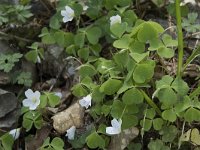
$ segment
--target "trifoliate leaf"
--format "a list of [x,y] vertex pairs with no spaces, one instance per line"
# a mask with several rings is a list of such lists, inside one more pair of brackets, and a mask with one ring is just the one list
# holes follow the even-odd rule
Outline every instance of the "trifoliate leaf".
[[87,90],[83,87],[83,85],[79,83],[79,84],[74,85],[72,88],[72,94],[78,97],[80,97],[84,96],[88,94]]
[[122,48],[120,49],[124,48],[122,49],[128,49],[129,47],[130,41],[131,43],[131,39],[128,35],[124,35],[123,37],[118,40],[116,40],[113,44],[113,46],[117,48]]
[[127,26],[127,23],[116,23],[110,26],[111,33],[112,32],[116,37],[120,38],[126,30]]
[[171,86],[172,86],[173,90],[174,88],[175,90],[179,95],[183,96],[187,95],[188,91],[189,91],[189,87],[187,83],[182,79],[178,77],[176,77],[176,78],[173,82]]
[[64,148],[64,143],[62,139],[57,137],[56,137],[52,140],[51,145],[55,150],[64,150],[64,149],[63,146]]
[[134,88],[133,88],[131,89],[130,89],[123,94],[122,99],[124,104],[129,105],[134,104],[138,104],[142,103],[144,98],[142,94],[138,89]]
[[173,88],[165,88],[161,89],[158,93],[158,98],[160,101],[161,102],[165,105],[168,106],[170,106],[176,103],[177,101],[177,97],[176,93],[171,89]]
[[85,33],[79,33],[74,36],[74,41],[75,45],[81,48],[84,46],[85,38]]
[[86,139],[86,140],[88,147],[94,149],[99,147],[100,148],[104,148],[105,146],[105,141],[100,135],[99,136],[97,132],[93,132],[93,133],[89,135]]
[[153,128],[156,130],[160,130],[162,127],[164,122],[161,118],[157,118],[153,120]]
[[95,75],[96,74],[96,70],[92,65],[88,64],[83,64],[85,65],[80,66],[79,73],[80,74],[82,78],[89,76],[90,77]]
[[134,53],[143,53],[145,50],[145,43],[141,42],[137,40],[132,42],[131,42],[129,46],[130,51]]
[[141,28],[138,32],[137,37],[140,42],[144,42],[144,43],[154,38],[158,37],[158,33],[154,27],[149,23],[145,23],[143,26],[143,28]]
[[175,121],[177,117],[176,118],[176,113],[172,110],[174,109],[169,109],[164,111],[163,110],[162,115],[163,119],[167,120],[171,122],[174,122]]
[[154,109],[153,108],[149,108],[151,109],[146,109],[148,110],[144,111],[144,114],[146,114],[146,118],[153,119],[155,117],[156,113]]
[[125,107],[125,106],[122,102],[118,100],[114,100],[113,104],[112,105],[111,112],[111,116],[114,118],[118,118],[116,119],[120,118]]
[[164,58],[172,58],[174,55],[174,50],[170,48],[165,47],[161,47],[159,48],[158,48],[157,52],[159,56],[160,56]]
[[195,129],[192,129],[191,134],[191,142],[194,143],[194,144],[199,146],[200,144],[200,137],[199,130],[197,128],[193,128]]
[[154,73],[154,65],[150,64],[138,64],[135,69],[133,73],[133,78],[135,82],[140,83],[146,83],[144,82],[152,78]]
[[140,126],[145,130],[143,131],[149,131],[151,129],[152,125],[152,120],[145,118],[145,121],[143,118],[140,122]]
[[87,61],[87,60],[89,56],[89,49],[87,48],[82,48],[78,50],[78,56],[86,61]]
[[190,122],[195,121],[199,121],[200,119],[200,111],[192,107],[190,108],[185,112],[184,117],[186,121]]
[[136,126],[138,123],[138,119],[135,115],[131,115],[125,114],[127,115],[123,115],[122,120],[122,129],[127,129],[131,127]]
[[138,53],[130,53],[130,56],[138,63],[139,63],[147,57],[149,56],[149,52],[145,52],[147,53],[140,53],[142,54]]
[[25,57],[27,60],[32,62],[35,63],[37,62],[37,58],[38,54],[36,50],[32,50],[28,52],[25,54]]
[[98,27],[90,27],[92,28],[88,28],[86,31],[86,35],[88,40],[92,45],[93,43],[93,45],[98,43],[99,39],[101,36],[102,32],[100,28]]
[[115,93],[119,90],[122,85],[122,81],[115,79],[110,79],[112,78],[109,79],[101,85],[100,90],[102,92],[108,95],[111,95]]
[[177,40],[173,40],[171,36],[168,34],[164,34],[162,37],[162,39],[166,47],[174,47],[172,46],[176,47],[178,45],[178,41]]

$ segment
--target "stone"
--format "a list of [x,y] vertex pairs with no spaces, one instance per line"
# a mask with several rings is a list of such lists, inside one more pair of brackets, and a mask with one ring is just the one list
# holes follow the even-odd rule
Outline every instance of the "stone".
[[123,150],[127,147],[130,142],[138,136],[139,132],[138,128],[134,127],[132,127],[132,128],[124,130],[119,134],[118,135],[114,135],[111,139],[110,145],[109,146],[109,150]]
[[52,117],[53,121],[53,126],[56,131],[62,134],[66,132],[68,128],[69,129],[72,126],[76,126],[76,128],[80,128],[83,124],[84,110],[80,105],[79,103],[75,103],[73,104],[68,108],[63,111],[56,114]]
[[12,127],[13,124],[17,122],[20,112],[20,111],[17,98],[14,93],[10,92],[0,89],[0,128],[8,128]]
[[3,117],[10,112],[14,110],[17,106],[17,99],[15,95],[13,95],[15,94],[7,91],[3,91],[5,90],[0,89],[0,118]]

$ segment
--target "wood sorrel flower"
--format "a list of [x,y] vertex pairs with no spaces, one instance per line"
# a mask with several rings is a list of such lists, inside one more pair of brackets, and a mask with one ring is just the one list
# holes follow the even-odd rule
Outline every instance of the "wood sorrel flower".
[[38,91],[34,92],[30,89],[26,90],[28,91],[25,91],[25,95],[27,98],[23,100],[23,106],[28,107],[29,107],[30,110],[35,110],[40,103],[40,92]]
[[110,24],[111,26],[117,23],[121,23],[121,17],[118,15],[110,17]]
[[62,9],[61,14],[63,17],[63,22],[65,23],[73,20],[74,16],[75,16],[74,11],[71,7],[67,6],[65,6],[65,10],[63,10]]
[[12,136],[15,140],[19,138],[20,134],[20,130],[22,129],[18,128],[16,129],[14,129],[9,132],[10,136],[11,134]]
[[91,95],[86,95],[88,96],[84,97],[80,100],[79,99],[79,104],[83,107],[85,107],[87,109],[90,105],[91,107],[91,99],[92,99]]
[[62,93],[60,92],[55,92],[55,95],[59,97],[61,100],[62,96]]
[[106,133],[110,135],[120,134],[119,133],[121,132],[121,128],[122,120],[120,119],[118,120],[114,118],[111,122],[112,127],[106,127]]
[[71,128],[67,130],[67,132],[65,136],[67,136],[69,140],[74,140],[75,132],[76,128],[77,127],[73,126]]

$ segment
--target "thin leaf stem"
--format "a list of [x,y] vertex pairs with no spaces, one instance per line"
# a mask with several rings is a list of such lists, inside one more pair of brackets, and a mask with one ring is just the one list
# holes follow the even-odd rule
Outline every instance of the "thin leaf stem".
[[142,90],[140,90],[142,93],[147,103],[153,108],[154,108],[157,113],[161,116],[162,113],[158,106],[154,103],[152,99]]
[[181,13],[180,4],[180,0],[176,0],[176,16],[177,26],[178,42],[178,65],[177,72],[177,76],[181,78],[182,77],[182,73],[183,57],[183,35],[181,21]]

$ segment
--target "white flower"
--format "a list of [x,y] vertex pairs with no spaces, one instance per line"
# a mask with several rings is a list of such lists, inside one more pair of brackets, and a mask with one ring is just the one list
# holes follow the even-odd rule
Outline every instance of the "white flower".
[[41,60],[39,56],[37,56],[37,63],[41,63]]
[[111,26],[117,23],[121,23],[121,17],[118,15],[110,17],[110,24]]
[[60,92],[55,92],[55,95],[59,97],[61,100],[62,96],[62,93]]
[[195,0],[183,0],[183,3],[182,1],[180,5],[182,6],[188,3],[193,4],[191,5],[195,5],[196,3],[196,1]]
[[25,94],[27,98],[23,100],[23,106],[28,107],[29,107],[30,110],[35,110],[40,103],[40,92],[38,91],[34,92],[30,89],[29,88],[26,92],[25,90]]
[[67,136],[69,140],[74,140],[75,132],[76,128],[77,127],[73,126],[71,128],[67,130],[67,132],[65,136]]
[[65,23],[73,20],[74,16],[75,16],[74,11],[73,9],[68,6],[65,6],[65,10],[63,10],[62,9],[61,14],[63,17],[63,22]]
[[79,99],[79,104],[83,107],[85,107],[87,109],[90,105],[91,107],[91,99],[92,99],[91,95],[86,95],[88,96],[84,97],[80,100]]
[[82,6],[84,12],[85,11],[89,8],[87,5],[86,6],[84,2],[83,2],[78,3]]
[[14,129],[9,132],[10,136],[11,134],[12,136],[15,140],[19,138],[20,134],[20,128],[16,128],[18,129]]
[[89,7],[87,5],[83,5],[83,10],[86,11]]
[[118,120],[114,118],[111,122],[112,127],[106,127],[106,133],[110,135],[120,134],[119,133],[121,132],[121,128],[122,120],[120,119]]

